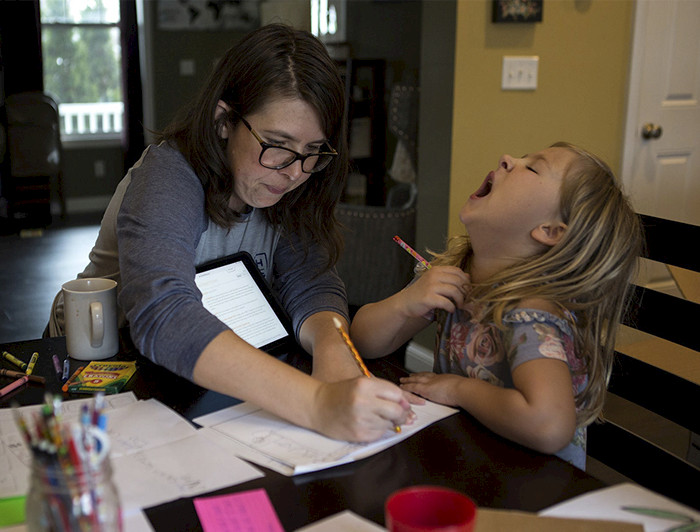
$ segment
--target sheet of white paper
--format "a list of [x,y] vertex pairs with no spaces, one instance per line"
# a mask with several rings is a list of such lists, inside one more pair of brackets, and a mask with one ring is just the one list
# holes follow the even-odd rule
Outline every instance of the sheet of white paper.
[[386,532],[386,529],[378,525],[372,521],[366,519],[348,510],[347,510],[323,519],[299,529],[295,532]]
[[140,509],[129,513],[122,512],[122,519],[124,532],[155,532],[150,522],[146,516]]
[[[661,532],[686,523],[693,519],[700,523],[700,512],[681,504],[640,486],[628,483],[623,483],[584,494],[563,502],[541,511],[538,515],[569,518],[592,519],[597,519],[638,523],[643,525],[645,532]],[[678,519],[672,519],[659,515],[644,515],[636,511],[625,510],[629,507],[640,509],[645,512],[656,510],[678,514]],[[698,486],[689,486],[688,489],[697,491]],[[673,478],[668,480],[673,483]]]
[[127,513],[139,508],[144,508],[182,497],[192,496],[226,487],[264,476],[259,470],[228,452],[208,439],[197,430],[191,436],[156,447],[152,447],[113,459],[113,478],[118,489],[123,510]]
[[232,454],[236,456],[272,470],[287,476],[294,476],[294,469],[278,461],[272,459],[210,427],[204,427],[199,430],[200,434],[204,435],[212,441],[226,449]]
[[111,443],[110,454],[112,459],[138,451],[154,447],[190,436],[196,432],[195,427],[173,410],[164,405],[155,399],[150,399],[137,402],[115,410],[108,415],[107,430]]
[[[31,458],[30,453],[16,425],[13,410],[9,408],[0,409],[0,498],[27,494]],[[104,412],[108,414],[108,419],[117,409],[137,403],[135,395],[131,392],[105,396]],[[92,405],[93,397],[82,399],[76,399],[62,402],[62,418],[64,422],[78,422],[83,404]],[[39,412],[43,405],[32,405],[18,408],[18,410],[25,419],[29,421],[34,412]]]
[[[411,425],[404,425],[400,433],[388,432],[377,441],[369,444],[351,443],[332,439],[312,431],[296,426],[249,403],[244,403],[195,419],[196,423],[213,429],[248,447],[252,452],[246,452],[246,458],[265,466],[271,459],[285,466],[295,474],[310,472],[358,460],[377,453],[393,445],[435,422],[458,411],[455,409],[426,401],[425,405],[413,405],[413,409],[416,414],[416,421]],[[256,459],[260,454],[265,455],[263,460]]]

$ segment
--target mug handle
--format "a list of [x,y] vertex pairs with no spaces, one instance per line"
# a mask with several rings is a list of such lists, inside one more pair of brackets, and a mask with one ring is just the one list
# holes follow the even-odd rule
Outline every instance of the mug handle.
[[104,339],[104,324],[103,307],[101,302],[90,302],[91,328],[91,335],[90,340],[92,348],[97,348],[101,347]]

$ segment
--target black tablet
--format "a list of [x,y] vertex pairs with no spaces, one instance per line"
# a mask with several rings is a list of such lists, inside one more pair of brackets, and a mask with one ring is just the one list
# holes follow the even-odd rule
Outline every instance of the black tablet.
[[223,322],[244,340],[254,346],[271,354],[278,355],[290,352],[296,344],[290,319],[252,259],[248,252],[241,252],[200,265],[196,269],[195,282],[202,294],[202,302],[205,308]]

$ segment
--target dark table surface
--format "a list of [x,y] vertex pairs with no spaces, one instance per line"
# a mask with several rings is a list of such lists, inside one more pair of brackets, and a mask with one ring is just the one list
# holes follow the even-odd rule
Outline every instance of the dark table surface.
[[[379,523],[384,524],[383,505],[390,493],[402,487],[420,484],[429,484],[450,487],[469,495],[479,506],[535,512],[561,501],[604,486],[602,482],[556,457],[540,454],[497,436],[463,411],[436,423],[392,447],[358,462],[293,477],[288,477],[264,468],[265,477],[206,494],[215,495],[265,488],[285,530],[291,530],[346,509]],[[190,420],[200,415],[218,410],[237,403],[236,399],[204,389],[165,370],[125,347],[115,359],[137,360],[138,371],[123,391],[133,391],[139,399],[155,398]],[[58,393],[61,387],[51,359],[56,353],[61,362],[66,358],[65,337],[0,345],[0,350],[6,350],[26,362],[34,351],[41,353],[34,374],[46,377],[45,385],[30,383],[0,401],[0,407],[7,407],[14,401],[22,405],[42,403],[46,391]],[[184,498],[147,509],[146,514],[157,531],[202,530],[191,498]],[[374,374],[396,382],[406,372],[392,360],[368,361],[368,367]],[[310,370],[310,357],[294,353],[285,360],[305,371]],[[86,363],[71,359],[71,371]],[[16,370],[3,360],[0,366]],[[62,394],[68,399],[86,396]],[[0,384],[4,385],[12,381],[2,377]]]

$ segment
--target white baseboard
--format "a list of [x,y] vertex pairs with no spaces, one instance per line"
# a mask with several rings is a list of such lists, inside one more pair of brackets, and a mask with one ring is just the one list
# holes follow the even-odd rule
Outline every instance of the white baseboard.
[[415,341],[411,341],[406,348],[405,365],[407,370],[411,372],[432,371],[433,367],[433,352],[417,343]]

